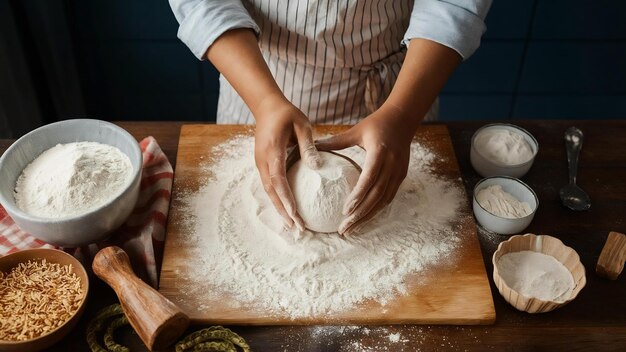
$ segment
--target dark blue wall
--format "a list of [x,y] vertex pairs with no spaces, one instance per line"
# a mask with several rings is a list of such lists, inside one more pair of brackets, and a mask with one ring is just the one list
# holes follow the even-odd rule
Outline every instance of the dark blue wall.
[[626,118],[626,0],[495,0],[487,19],[488,30],[479,51],[459,68],[447,85],[441,97],[442,119],[492,119],[511,118],[540,119],[559,118],[563,119]]
[[[572,119],[607,118],[626,118],[626,0],[495,0],[487,19],[488,30],[477,53],[460,67],[450,80],[441,96],[441,120],[528,118],[533,119],[565,118]],[[102,118],[145,120],[165,119],[188,120],[214,120],[218,91],[217,74],[210,64],[198,61],[176,37],[177,24],[166,0],[97,0],[69,2],[77,36],[76,41],[89,111]]]

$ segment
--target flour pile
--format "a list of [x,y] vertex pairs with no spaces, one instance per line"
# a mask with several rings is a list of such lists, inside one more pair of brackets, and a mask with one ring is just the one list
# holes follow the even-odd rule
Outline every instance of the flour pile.
[[532,210],[529,204],[521,201],[511,194],[503,190],[501,185],[492,185],[478,191],[476,198],[477,202],[486,210],[490,213],[497,216],[512,219],[522,218],[531,214]]
[[133,167],[128,156],[115,147],[95,142],[74,142],[76,143],[59,144],[45,151],[40,155],[23,170],[17,181],[14,193],[16,204],[20,209],[31,215],[47,218],[60,218],[84,214],[105,204],[122,192],[125,187],[132,181]]
[[518,165],[526,162],[532,159],[533,155],[533,150],[530,145],[521,134],[506,129],[488,128],[480,132],[476,137],[474,141],[476,148],[490,160],[506,165]]
[[[398,294],[405,294],[407,275],[421,271],[440,262],[453,260],[447,257],[460,240],[455,232],[457,211],[464,200],[460,189],[451,183],[435,176],[429,165],[437,158],[432,152],[415,142],[412,146],[409,172],[394,201],[381,214],[362,229],[360,234],[345,238],[336,233],[326,234],[285,230],[262,187],[253,158],[254,141],[252,137],[238,136],[214,148],[212,152],[215,163],[205,167],[206,178],[198,191],[181,197],[188,215],[183,224],[187,235],[181,240],[191,242],[196,249],[190,255],[188,277],[182,277],[180,290],[184,293],[205,296],[207,305],[198,309],[203,310],[214,304],[229,305],[236,309],[258,309],[273,315],[293,318],[326,315],[351,309],[358,303],[367,300],[374,300],[384,305]],[[340,151],[362,166],[366,154],[361,148],[356,147]],[[225,294],[237,302],[222,299]]]
[[302,159],[298,160],[290,169],[286,175],[297,204],[297,210],[305,223],[306,228],[317,232],[328,233],[337,231],[344,217],[342,211],[345,201],[358,181],[359,171],[350,161],[340,156],[325,152],[319,152],[322,166],[317,170],[313,170],[306,166]]
[[503,279],[509,287],[525,296],[538,298],[547,301],[563,302],[570,298],[575,287],[575,284],[571,272],[561,263],[553,257],[545,254],[531,251],[522,251],[503,255],[497,262],[498,271]]

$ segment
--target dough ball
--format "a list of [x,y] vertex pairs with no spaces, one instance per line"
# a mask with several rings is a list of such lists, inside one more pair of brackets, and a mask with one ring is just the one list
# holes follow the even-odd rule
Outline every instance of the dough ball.
[[337,232],[340,224],[344,217],[342,213],[344,202],[356,184],[360,174],[357,168],[349,161],[344,158],[331,153],[319,152],[323,163],[319,169],[313,170],[308,167],[299,159],[291,168],[286,175],[297,204],[297,210],[303,219],[306,227],[312,231],[326,233]]

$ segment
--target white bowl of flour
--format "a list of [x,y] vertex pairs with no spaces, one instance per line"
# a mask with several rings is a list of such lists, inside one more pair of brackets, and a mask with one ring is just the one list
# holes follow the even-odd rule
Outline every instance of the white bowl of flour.
[[74,247],[96,242],[105,239],[111,231],[119,227],[131,213],[137,201],[141,176],[142,154],[137,142],[128,132],[109,122],[86,119],[77,119],[58,122],[41,127],[23,136],[7,149],[0,159],[0,202],[20,228],[45,242],[66,247]]
[[535,192],[527,185],[518,179],[512,177],[502,176],[484,178],[476,184],[473,194],[473,212],[479,224],[484,228],[489,231],[505,235],[509,235],[521,233],[532,221],[539,205],[539,202]]
[[538,152],[538,142],[530,133],[521,127],[510,124],[499,123],[486,125],[477,130],[472,137],[471,142],[470,160],[473,167],[481,176],[486,177],[501,175],[519,178],[525,175],[531,167]]

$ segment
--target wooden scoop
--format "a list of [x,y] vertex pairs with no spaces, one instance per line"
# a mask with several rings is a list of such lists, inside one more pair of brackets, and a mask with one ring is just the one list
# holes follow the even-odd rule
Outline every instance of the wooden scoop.
[[92,267],[95,274],[113,288],[130,323],[150,351],[165,348],[173,343],[179,338],[189,325],[189,319],[177,306],[135,275],[131,267],[128,255],[120,247],[112,246],[100,250],[95,256]]
[[626,259],[626,235],[616,232],[610,232],[597,263],[596,272],[598,275],[612,280],[616,280],[624,268],[624,266]]

